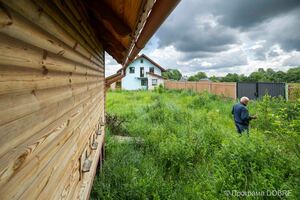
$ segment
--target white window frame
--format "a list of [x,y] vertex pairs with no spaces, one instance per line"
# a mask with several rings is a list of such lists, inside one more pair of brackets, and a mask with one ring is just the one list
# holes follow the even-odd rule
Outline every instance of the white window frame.
[[[150,73],[155,73],[154,72],[154,69],[155,71],[154,67],[150,67],[149,70]],[[151,69],[153,69],[153,71],[151,72]]]
[[[129,67],[129,72],[130,74],[134,74],[135,72],[135,67]],[[133,69],[133,72],[131,72],[131,69]]]
[[158,79],[152,79],[152,86],[157,86],[158,82]]

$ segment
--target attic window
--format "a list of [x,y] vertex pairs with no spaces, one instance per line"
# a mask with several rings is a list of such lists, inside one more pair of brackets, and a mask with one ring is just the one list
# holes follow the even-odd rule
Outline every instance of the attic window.
[[143,63],[143,59],[141,59],[140,62]]
[[150,73],[154,73],[154,67],[150,67],[149,71]]
[[133,67],[129,67],[129,73],[135,73],[135,68]]

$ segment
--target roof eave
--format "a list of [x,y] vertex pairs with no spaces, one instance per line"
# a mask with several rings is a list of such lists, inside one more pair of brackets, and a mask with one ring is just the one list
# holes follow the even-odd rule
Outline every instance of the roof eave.
[[153,6],[149,16],[147,17],[146,22],[141,32],[138,37],[135,41],[134,46],[129,50],[127,55],[124,60],[123,65],[125,67],[134,60],[134,59],[149,40],[155,32],[160,26],[163,22],[175,8],[180,1],[181,0],[157,0]]

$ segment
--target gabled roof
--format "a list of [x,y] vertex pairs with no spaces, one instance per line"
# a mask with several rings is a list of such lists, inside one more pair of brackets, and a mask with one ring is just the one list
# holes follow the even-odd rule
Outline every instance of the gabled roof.
[[152,72],[148,72],[146,73],[152,76],[157,77],[163,79],[167,79],[157,74],[151,73]]
[[165,72],[167,70],[165,69],[158,64],[147,56],[143,54],[142,55],[137,57],[135,60],[139,59],[140,58],[145,58],[146,59],[154,65],[158,67],[162,72]]
[[117,71],[118,73],[122,71],[120,70],[124,70],[125,71],[127,67],[132,63],[141,58],[147,59],[148,61],[157,67],[163,72],[167,71],[157,63],[144,54],[137,56],[129,65],[125,67],[123,67]]

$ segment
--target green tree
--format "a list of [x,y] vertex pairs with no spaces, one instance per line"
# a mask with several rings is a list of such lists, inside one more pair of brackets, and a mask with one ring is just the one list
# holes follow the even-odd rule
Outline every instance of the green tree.
[[162,76],[165,78],[175,80],[180,80],[182,76],[182,75],[179,70],[175,69],[168,69],[167,71],[162,73]]
[[213,75],[214,76],[212,76],[208,79],[213,82],[219,82],[220,81],[219,78]]
[[226,76],[221,78],[221,82],[238,82],[239,80],[239,75],[235,73],[231,74],[233,73],[228,73]]
[[248,81],[248,77],[243,74],[242,73],[239,77],[239,81],[242,82],[247,82]]
[[273,69],[269,68],[268,68],[265,73],[266,79],[266,81],[277,82],[276,79],[276,73]]
[[252,82],[260,82],[267,81],[266,74],[265,70],[263,68],[259,68],[258,70],[259,71],[253,72],[249,75],[248,80]]
[[287,82],[287,74],[285,72],[281,71],[277,71],[275,75],[274,75],[276,83],[277,82]]
[[198,73],[194,75],[189,77],[188,80],[189,81],[198,81],[204,78],[207,78],[207,76],[205,72],[198,72]]
[[286,74],[287,78],[287,81],[290,82],[300,82],[300,66],[298,67],[289,69]]

